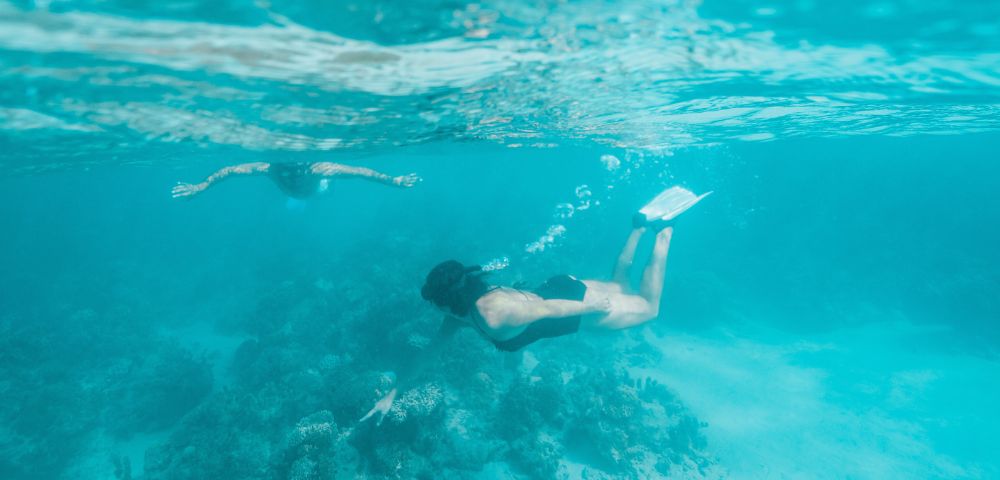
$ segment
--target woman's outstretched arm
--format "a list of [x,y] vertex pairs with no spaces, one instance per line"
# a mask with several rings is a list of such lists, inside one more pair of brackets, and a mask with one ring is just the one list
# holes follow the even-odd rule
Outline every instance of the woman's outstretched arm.
[[330,177],[360,178],[388,185],[407,188],[412,186],[421,181],[420,177],[413,173],[406,175],[394,177],[369,168],[352,166],[328,162],[319,162],[312,165],[311,170],[315,174]]
[[596,313],[607,313],[610,309],[610,302],[606,299],[593,302],[587,302],[572,300],[551,299],[547,300],[516,301],[504,298],[500,298],[493,301],[477,304],[487,324],[492,328],[499,330],[507,328],[516,328],[525,326],[545,318],[559,318]]
[[271,164],[264,162],[254,162],[225,167],[208,176],[204,181],[194,184],[179,182],[172,190],[172,198],[191,197],[202,192],[211,186],[233,175],[255,175],[267,173]]
[[506,316],[505,326],[512,327],[524,326],[545,318],[560,318],[595,313],[607,313],[611,307],[606,303],[588,303],[580,301],[570,300],[552,299],[532,302],[526,302],[512,309]]
[[411,359],[400,367],[393,375],[396,379],[393,388],[381,399],[360,419],[359,424],[375,416],[377,424],[381,424],[382,420],[392,407],[398,391],[406,391],[417,378],[431,365],[435,363],[442,348],[455,332],[461,328],[468,326],[464,321],[448,316],[444,320],[437,333],[417,356]]

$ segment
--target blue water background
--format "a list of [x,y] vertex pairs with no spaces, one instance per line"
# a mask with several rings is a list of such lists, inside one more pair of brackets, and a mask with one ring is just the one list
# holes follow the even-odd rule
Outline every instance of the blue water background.
[[[254,389],[230,367],[241,343],[281,332],[317,365],[336,334],[368,347],[353,366],[366,372],[399,370],[412,357],[400,335],[433,333],[440,315],[418,298],[426,270],[445,258],[477,263],[508,256],[511,266],[496,279],[537,283],[553,273],[606,278],[636,208],[669,184],[715,193],[679,221],[671,248],[661,317],[644,328],[582,340],[604,356],[576,361],[592,369],[617,368],[662,382],[704,426],[703,466],[684,475],[729,478],[992,478],[1000,473],[995,456],[1000,300],[1000,201],[996,196],[1000,14],[988,3],[888,2],[855,4],[708,2],[701,6],[590,2],[574,9],[501,3],[480,6],[502,19],[469,26],[452,13],[470,8],[453,2],[346,6],[305,2],[260,9],[234,2],[214,5],[52,2],[49,6],[3,5],[4,25],[41,25],[86,37],[86,25],[112,32],[82,51],[51,50],[37,38],[0,35],[0,145],[7,174],[0,176],[0,299],[4,406],[1,410],[5,478],[114,478],[116,456],[129,457],[138,478],[151,448],[183,439],[193,414],[229,388]],[[273,25],[275,12],[310,31],[393,46],[455,40],[458,47],[522,53],[497,63],[470,55],[472,75],[446,68],[444,79],[328,89],[324,72],[299,62],[263,66],[252,61],[217,67],[209,47],[187,65],[171,52],[131,51],[113,39],[124,32],[141,37],[141,18],[176,23],[227,40],[228,27]],[[279,160],[344,162],[399,174],[417,171],[425,181],[409,191],[346,180],[296,210],[266,178],[229,180],[190,202],[170,199],[169,188],[237,162]],[[642,40],[748,65],[747,71],[726,67],[686,70],[593,68],[642,46]],[[534,47],[507,48],[502,40],[560,38],[575,56],[540,68],[528,54]],[[146,353],[198,360],[157,384],[141,360]],[[561,352],[584,346],[562,338],[537,347],[533,357],[567,367]],[[124,369],[128,400],[110,404],[95,390]],[[600,30],[601,21],[633,11],[659,20]],[[321,336],[295,315],[327,301]],[[562,473],[607,466],[575,451]],[[527,248],[556,224],[566,230],[541,252]],[[769,70],[759,41],[783,56],[801,56]],[[686,27],[706,36],[702,44],[682,37]],[[486,41],[469,34],[477,28],[491,29]],[[407,311],[381,311],[381,304],[406,305]],[[452,382],[452,396],[475,395]]]

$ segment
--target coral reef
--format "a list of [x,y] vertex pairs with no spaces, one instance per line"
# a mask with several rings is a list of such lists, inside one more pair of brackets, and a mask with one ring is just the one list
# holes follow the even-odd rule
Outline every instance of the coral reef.
[[393,422],[398,423],[402,423],[412,419],[427,416],[434,412],[441,405],[443,396],[441,388],[434,384],[426,384],[416,389],[410,390],[397,399],[388,413],[387,418]]
[[[33,316],[4,319],[0,345],[0,388],[4,399],[0,416],[0,477],[15,479],[57,479],[78,453],[84,452],[94,432],[105,431],[124,440],[135,434],[171,427],[206,398],[213,384],[210,366],[205,358],[156,333],[147,325],[134,321],[135,311],[120,305],[98,310],[57,304],[37,306]],[[113,469],[130,476],[131,469],[119,459]]]
[[[282,453],[278,455],[280,459],[273,468],[278,478],[290,480],[319,480],[336,478],[338,441],[340,437],[334,417],[329,411],[323,410],[301,419],[287,436]],[[341,452],[344,446],[340,446]]]
[[209,359],[166,341],[155,356],[125,360],[113,367],[109,373],[102,391],[107,416],[105,422],[108,428],[117,434],[124,435],[162,430],[176,424],[185,414],[198,405],[211,390],[213,381]]
[[[227,319],[219,325],[246,338],[228,359],[210,358],[149,329],[128,325],[129,310],[78,310],[57,328],[23,327],[27,322],[4,321],[0,343],[0,391],[23,411],[15,416],[4,408],[0,445],[0,470],[6,478],[55,478],[95,428],[121,438],[144,432],[165,432],[165,438],[146,450],[142,470],[134,466],[136,458],[112,456],[107,471],[119,478],[154,480],[233,478],[257,480],[329,480],[350,478],[461,479],[489,472],[528,479],[571,478],[636,478],[675,475],[696,476],[712,462],[705,456],[701,425],[664,386],[631,377],[624,365],[655,361],[657,353],[626,336],[615,337],[621,347],[610,348],[607,337],[558,339],[533,346],[528,353],[504,354],[466,328],[438,346],[432,345],[441,318],[407,287],[418,283],[421,271],[402,269],[388,261],[423,245],[399,241],[391,252],[350,251],[324,265],[312,265],[301,274],[262,287],[255,306],[243,316]],[[74,370],[61,371],[62,362],[33,365],[30,375],[18,370],[34,358],[35,349],[86,351]],[[357,422],[371,407],[394,387],[399,393],[382,421]],[[356,270],[360,264],[378,275],[379,287],[331,272]],[[81,322],[101,326],[77,336],[67,330]],[[407,370],[401,379],[388,372]],[[427,367],[404,369],[415,362]],[[213,369],[226,378],[213,378]]]

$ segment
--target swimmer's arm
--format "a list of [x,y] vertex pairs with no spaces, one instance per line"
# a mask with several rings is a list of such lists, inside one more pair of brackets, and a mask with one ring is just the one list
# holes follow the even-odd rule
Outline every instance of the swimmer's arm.
[[264,162],[254,162],[225,167],[208,176],[205,180],[197,184],[179,183],[173,188],[172,192],[173,198],[188,197],[195,195],[202,192],[211,186],[233,175],[255,175],[267,173],[271,164]]
[[399,187],[411,187],[421,180],[416,174],[411,174],[394,177],[388,175],[369,168],[352,166],[328,162],[320,162],[312,165],[312,172],[321,175],[329,177],[338,177],[359,178]]
[[595,313],[606,313],[610,307],[605,303],[587,303],[580,301],[553,299],[519,303],[510,307],[506,314],[501,316],[501,325],[490,325],[495,328],[508,327],[520,327],[525,326],[545,318],[560,318]]
[[431,341],[432,345],[437,345],[449,339],[460,329],[469,326],[467,322],[460,320],[449,315],[442,322],[435,337]]
[[394,402],[397,392],[408,390],[430,365],[437,364],[439,353],[443,347],[456,331],[466,325],[461,320],[448,316],[444,320],[436,335],[422,351],[405,363],[395,372],[396,382],[388,393],[376,402],[375,406],[358,421],[363,422],[376,416],[376,424],[380,425],[384,417],[390,410]]
[[464,322],[448,315],[444,320],[436,333],[415,357],[411,358],[397,370],[398,386],[404,386],[415,378],[420,378],[428,367],[437,363],[439,353],[458,330],[468,325]]

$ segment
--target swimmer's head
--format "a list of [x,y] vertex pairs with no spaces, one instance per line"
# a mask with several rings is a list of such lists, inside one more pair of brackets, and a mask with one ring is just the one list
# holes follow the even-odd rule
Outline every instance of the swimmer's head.
[[270,164],[268,171],[269,174],[276,177],[285,178],[289,178],[300,177],[309,174],[310,170],[310,164],[301,162],[275,162]]
[[453,259],[439,264],[430,271],[421,290],[422,297],[440,308],[445,309],[457,316],[463,317],[469,314],[478,298],[487,292],[489,287],[482,279],[484,274],[480,266],[465,266]]

